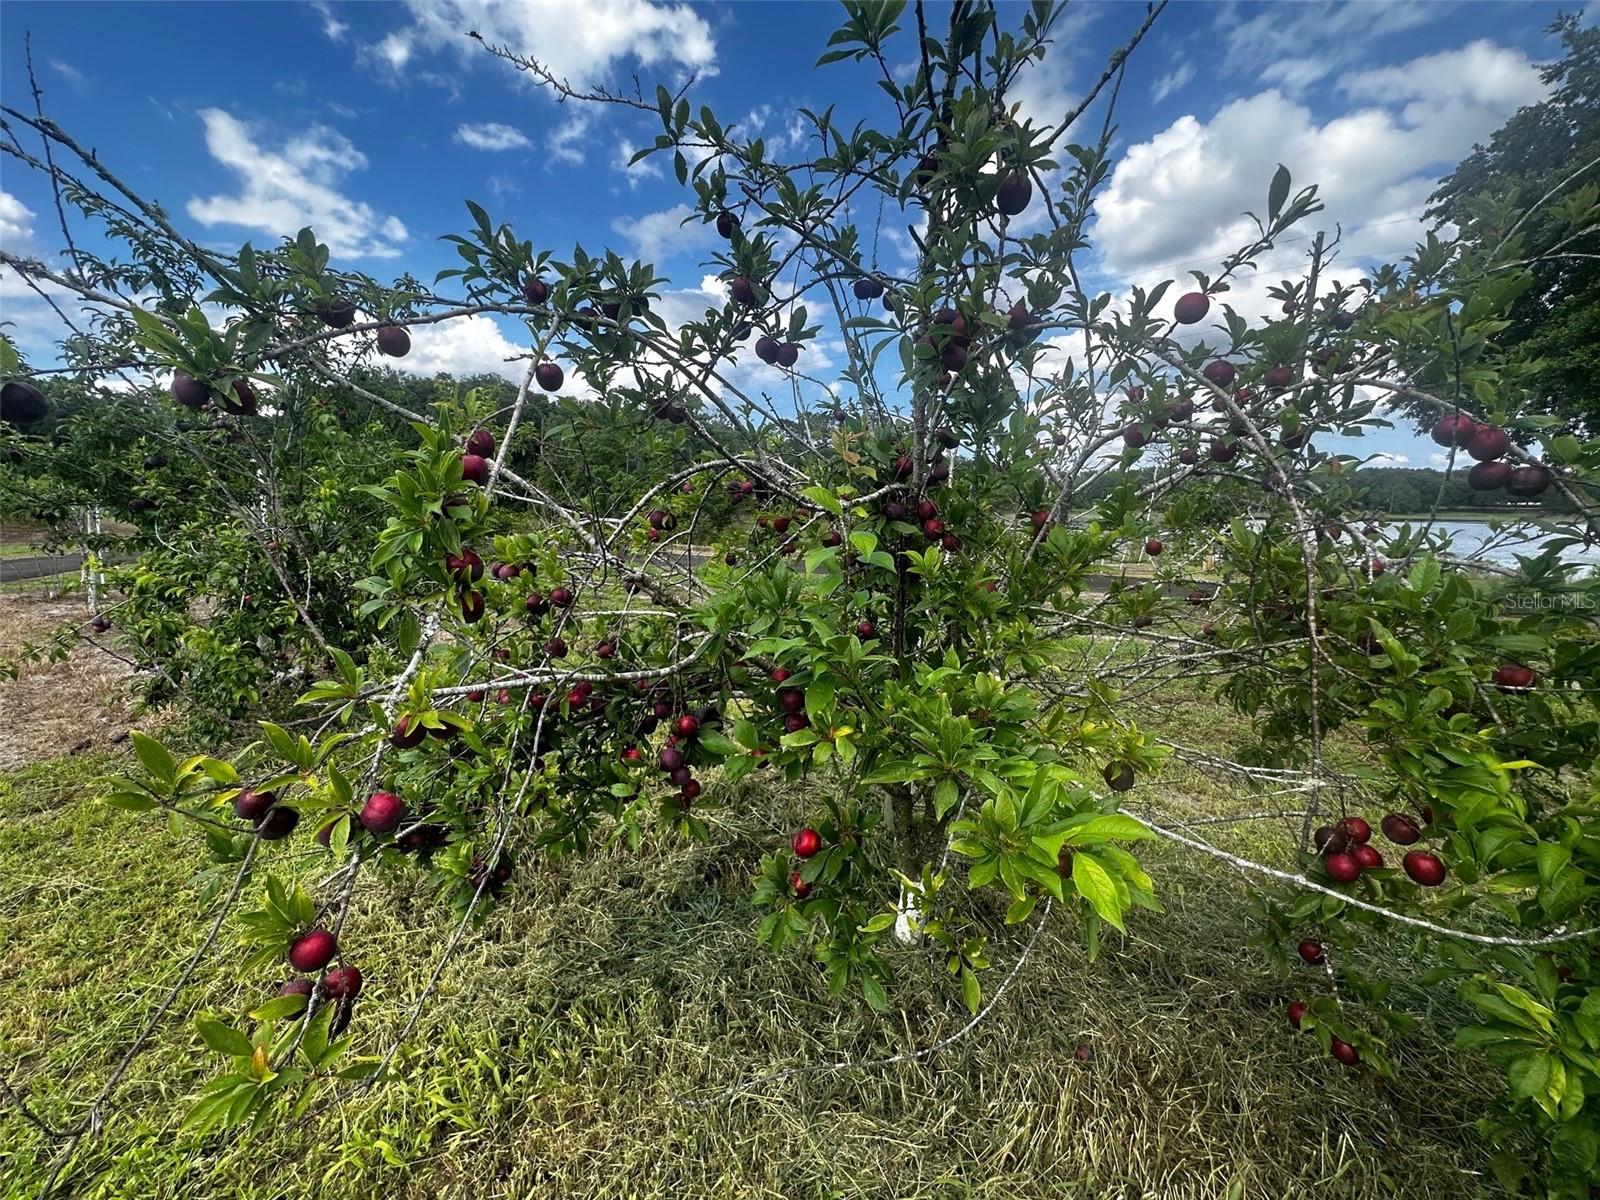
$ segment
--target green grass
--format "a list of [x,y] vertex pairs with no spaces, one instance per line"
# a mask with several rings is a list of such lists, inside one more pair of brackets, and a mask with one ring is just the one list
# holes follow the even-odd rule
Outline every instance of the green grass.
[[1428,512],[1383,514],[1375,514],[1374,519],[1387,523],[1395,524],[1409,522],[1414,524],[1432,519],[1456,522],[1482,522],[1496,519],[1505,521],[1534,520],[1549,514],[1537,508],[1502,508],[1463,509],[1442,509],[1435,513]]
[[[1408,1081],[1389,1086],[1333,1065],[1287,1029],[1282,1006],[1316,978],[1245,945],[1254,930],[1237,876],[1161,845],[1144,852],[1168,911],[1135,917],[1130,934],[1088,962],[1075,920],[1054,918],[1006,999],[978,1031],[924,1062],[796,1076],[725,1105],[684,1106],[770,1069],[877,1057],[930,1044],[965,1021],[953,991],[905,951],[887,1019],[854,1000],[832,1002],[808,957],[769,954],[754,945],[747,882],[757,860],[804,811],[801,791],[736,791],[705,846],[659,837],[641,851],[528,864],[483,934],[467,939],[403,1058],[402,1079],[304,1121],[237,1136],[198,1138],[177,1130],[190,1098],[217,1065],[191,1032],[193,1012],[244,1013],[281,981],[272,970],[236,978],[227,949],[205,967],[120,1089],[105,1135],[79,1151],[69,1176],[79,1196],[256,1198],[739,1197],[1161,1197],[1469,1198],[1486,1195],[1485,1150],[1471,1126],[1499,1087],[1451,1055],[1442,1028],[1391,1046]],[[108,761],[63,758],[0,779],[0,1066],[49,1120],[72,1122],[203,936],[195,840],[157,819],[105,809],[90,780]],[[405,875],[378,877],[361,894],[345,942],[369,979],[355,1018],[360,1053],[382,1048],[430,973],[449,920]],[[48,1159],[45,1140],[11,1111],[0,1108],[0,1197],[36,1195]],[[1177,728],[1217,728],[1214,708],[1178,702],[1163,717]],[[1011,966],[1026,930],[998,930],[990,986]],[[1434,996],[1401,978],[1396,1003],[1426,1011]],[[1179,771],[1167,784],[1208,805],[1205,780]],[[1264,850],[1268,830],[1234,832],[1228,845]],[[308,881],[324,862],[303,858]]]
[[0,582],[0,594],[13,595],[23,594],[64,595],[80,592],[84,589],[78,573],[75,569],[71,572],[53,576],[37,577],[25,580],[15,580]]

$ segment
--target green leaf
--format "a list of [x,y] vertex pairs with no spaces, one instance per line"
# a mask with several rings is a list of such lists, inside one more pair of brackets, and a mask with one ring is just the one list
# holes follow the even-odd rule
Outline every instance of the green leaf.
[[[862,530],[851,533],[849,539],[851,544],[855,549],[860,557],[867,560],[877,550],[878,540],[875,534],[869,531]],[[890,565],[892,570],[892,559]]]
[[805,690],[805,711],[815,717],[825,717],[831,714],[834,704],[836,689],[834,682],[827,678],[819,678],[812,681]]
[[867,785],[906,782],[922,777],[925,772],[914,763],[906,760],[893,760],[882,764],[863,778],[862,782]]
[[963,967],[961,971],[961,981],[963,1001],[969,1012],[975,1015],[981,1006],[981,988],[977,975],[971,969]]
[[1081,851],[1074,856],[1072,878],[1078,892],[1092,907],[1099,916],[1120,931],[1125,932],[1122,922],[1122,911],[1115,882],[1102,864],[1091,854]]
[[257,1092],[255,1081],[244,1075],[230,1074],[213,1080],[204,1087],[202,1095],[184,1119],[182,1127],[186,1129],[205,1130],[234,1123],[230,1115],[236,1104],[243,1100],[246,1106]]
[[1291,186],[1291,174],[1284,165],[1279,164],[1269,186],[1268,207],[1269,217],[1274,220],[1281,214]]
[[176,760],[162,743],[137,730],[132,730],[130,734],[137,756],[147,772],[162,784],[170,788],[176,777]]
[[1129,841],[1155,838],[1155,834],[1144,824],[1126,814],[1115,813],[1094,815],[1080,821],[1076,819],[1069,825],[1064,844],[1073,846],[1115,840]]
[[1553,455],[1557,461],[1570,464],[1579,460],[1582,456],[1582,446],[1576,437],[1569,435],[1560,435],[1550,440],[1549,445]]
[[1600,1049],[1600,990],[1593,990],[1588,993],[1573,1016],[1574,1025],[1590,1049]]
[[1593,1171],[1600,1156],[1600,1136],[1593,1128],[1574,1122],[1570,1122],[1557,1129],[1551,1138],[1550,1149],[1552,1156],[1560,1163],[1577,1173],[1585,1174]]
[[1005,921],[1008,925],[1018,923],[1026,919],[1035,908],[1038,900],[1038,894],[1030,894],[1013,902],[1005,915]]
[[838,516],[842,514],[842,508],[837,495],[828,489],[820,486],[810,486],[801,490],[800,495],[833,515]]
[[1532,1036],[1498,1022],[1485,1025],[1466,1026],[1457,1031],[1454,1040],[1455,1047],[1462,1049],[1477,1049],[1490,1046],[1521,1045],[1535,1045],[1535,1041]]
[[206,1045],[214,1051],[233,1056],[249,1057],[253,1051],[252,1042],[243,1033],[224,1024],[220,1021],[209,1017],[197,1017],[195,1023],[197,1031]]
[[328,1003],[311,1019],[301,1044],[302,1051],[312,1067],[322,1066],[329,1051],[329,1033],[336,1006]]
[[1440,565],[1435,555],[1430,551],[1422,556],[1413,566],[1409,574],[1408,581],[1410,587],[1413,591],[1423,594],[1431,592],[1438,584],[1441,573]]
[[740,752],[740,746],[736,742],[720,732],[713,729],[702,729],[695,735],[701,747],[710,753],[722,757],[730,757]]
[[869,1006],[876,1012],[886,1013],[890,1010],[885,990],[881,982],[873,976],[864,973],[859,977],[864,998]]
[[252,1019],[263,1022],[278,1020],[283,1017],[298,1015],[305,1011],[308,997],[297,994],[275,997],[250,1013]]
[[105,797],[105,802],[109,805],[129,812],[144,812],[157,807],[158,801],[145,792],[129,789],[116,789]]
[[1554,842],[1540,843],[1536,855],[1537,869],[1541,883],[1548,886],[1553,880],[1555,876],[1571,859],[1572,853],[1568,847]]
[[1536,1032],[1542,1028],[1540,1022],[1536,1021],[1525,1011],[1495,994],[1482,992],[1473,992],[1469,998],[1474,1005],[1488,1016]]
[[1534,1052],[1515,1059],[1507,1070],[1512,1099],[1530,1099],[1544,1091],[1550,1080],[1552,1069],[1552,1057],[1542,1052]]

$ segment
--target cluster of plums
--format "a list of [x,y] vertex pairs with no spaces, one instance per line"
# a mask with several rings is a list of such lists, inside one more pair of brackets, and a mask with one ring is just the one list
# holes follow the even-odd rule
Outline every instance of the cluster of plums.
[[[1330,1056],[1343,1065],[1354,1066],[1360,1063],[1360,1055],[1355,1046],[1333,1035],[1330,1041]],[[1309,1003],[1297,999],[1287,1005],[1287,1018],[1294,1029],[1300,1029],[1304,1017],[1309,1009]],[[1319,964],[1323,961],[1321,943],[1308,939],[1300,943],[1300,953],[1307,961]],[[1314,953],[1315,957],[1307,957],[1308,953]]]
[[[1344,1065],[1353,1066],[1360,1062],[1360,1054],[1354,1046],[1333,1035],[1330,1042],[1330,1056]],[[1300,941],[1297,947],[1298,954],[1307,964],[1322,965],[1326,962],[1324,948],[1321,942],[1311,937]],[[1301,1028],[1303,1019],[1309,1008],[1309,1003],[1296,999],[1287,1005],[1287,1016],[1291,1026],[1297,1030]]]
[[659,541],[664,532],[669,532],[676,527],[677,521],[675,514],[667,510],[661,509],[656,509],[649,512],[646,517],[647,527],[645,531],[646,540],[653,543]]
[[[679,790],[680,805],[686,808],[701,794],[702,786],[694,776],[687,752],[701,729],[718,718],[714,706],[706,706],[689,713],[684,713],[673,719],[671,729],[659,754],[657,762],[659,768]],[[642,751],[630,746],[623,754],[624,762],[634,763],[642,761]]]
[[784,369],[792,369],[797,364],[800,348],[798,344],[787,341],[781,342],[767,334],[762,334],[755,343],[755,353],[765,364],[778,366]]
[[775,535],[780,538],[778,546],[778,553],[784,556],[792,556],[798,551],[798,541],[790,531],[795,521],[804,522],[810,518],[810,513],[801,507],[790,513],[777,512],[759,514],[756,521],[756,529],[759,535]]
[[[797,365],[800,349],[799,344],[762,333],[755,343],[755,353],[762,362],[788,370]],[[745,274],[738,274],[728,280],[728,290],[731,301],[742,308],[757,309],[762,308],[767,291],[755,280]],[[733,213],[725,210],[717,215],[715,224],[719,234],[730,241],[736,238],[740,230],[739,218]],[[743,341],[751,330],[749,323],[742,322],[734,329],[735,340]],[[858,295],[861,284],[869,281],[865,278],[857,281]]]
[[[808,826],[795,831],[790,840],[790,848],[794,855],[801,860],[807,860],[813,857],[820,851],[822,844],[820,834],[813,828]],[[790,888],[796,899],[803,900],[811,894],[812,886],[804,878],[801,870],[796,869],[790,872],[788,879]]]
[[[273,841],[287,837],[299,822],[299,811],[290,807],[277,805],[278,795],[270,790],[258,790],[247,787],[237,793],[233,802],[235,816],[252,823],[255,832],[262,840]],[[387,791],[377,791],[372,793],[357,814],[357,819],[363,828],[374,835],[385,836],[395,832],[404,821],[405,807],[399,796]],[[405,851],[435,849],[440,827],[418,826],[419,836],[397,840],[396,847]],[[411,731],[407,718],[402,717],[393,734],[396,744],[417,745],[424,731],[421,725]],[[319,832],[318,839],[325,845],[336,821],[328,821]]]
[[[321,975],[321,995],[337,1004],[329,1032],[335,1037],[347,1027],[352,1015],[354,1003],[363,986],[362,972],[355,965],[342,964]],[[299,934],[290,944],[287,957],[290,965],[297,971],[312,974],[323,971],[338,953],[336,940],[331,932],[319,926]],[[298,978],[285,982],[278,991],[279,997],[304,996],[309,1004],[316,990],[313,979]]]
[[186,371],[177,370],[168,388],[173,399],[183,406],[195,411],[203,410],[213,398],[225,413],[236,416],[251,416],[257,412],[257,398],[249,382],[242,378],[234,379],[230,394],[215,387],[206,381],[197,379]]
[[[1529,499],[1542,495],[1553,481],[1548,467],[1532,462],[1515,467],[1502,459],[1512,448],[1511,438],[1504,430],[1488,422],[1481,423],[1462,413],[1451,413],[1437,421],[1431,431],[1432,440],[1439,446],[1461,448],[1477,462],[1467,475],[1468,486],[1482,493],[1503,490],[1514,497]],[[1211,299],[1202,292],[1191,292],[1179,297],[1174,306],[1174,322],[1191,326],[1203,320],[1209,311]],[[1233,365],[1219,358],[1207,364],[1203,371],[1207,380],[1220,387],[1232,386],[1235,376]],[[1280,364],[1266,371],[1264,385],[1277,392],[1293,383],[1294,371]],[[1137,449],[1147,438],[1141,426],[1133,425],[1124,430],[1124,442]],[[1292,450],[1304,445],[1307,436],[1304,430],[1286,431],[1281,442]],[[1354,315],[1347,312],[1336,312],[1329,320],[1335,330],[1348,330],[1354,322]],[[1238,448],[1225,443],[1213,443],[1213,458],[1227,462]],[[1332,347],[1322,347],[1315,359],[1321,366],[1332,362]],[[1183,459],[1187,464],[1197,460],[1197,453],[1185,451],[1195,457]],[[1284,312],[1292,314],[1294,305],[1286,302]],[[1218,457],[1219,448],[1226,457]]]
[[234,811],[238,817],[252,822],[255,832],[262,840],[271,841],[281,840],[289,836],[297,826],[300,815],[297,809],[277,806],[277,794],[271,791],[261,791],[245,788],[238,793],[234,800]]
[[[1550,470],[1536,463],[1514,468],[1501,460],[1512,446],[1506,431],[1487,423],[1479,423],[1459,412],[1439,420],[1432,429],[1432,438],[1438,445],[1462,447],[1478,462],[1468,476],[1469,485],[1480,492],[1504,489],[1514,497],[1535,498],[1551,484]],[[1210,297],[1197,291],[1180,296],[1174,306],[1174,323],[1188,326],[1202,321],[1210,311]],[[1203,377],[1218,387],[1231,387],[1237,375],[1232,363],[1217,358],[1203,367]],[[1262,382],[1274,394],[1290,386],[1296,377],[1293,368],[1279,363],[1266,371]],[[1309,439],[1308,429],[1285,428],[1279,442],[1287,449],[1301,449]],[[1220,439],[1211,446],[1213,460],[1228,462],[1237,454],[1237,445]],[[1338,310],[1328,317],[1333,330],[1344,332],[1354,326],[1355,314]],[[1324,345],[1315,351],[1311,359],[1320,367],[1331,367],[1338,358],[1333,347]],[[1148,435],[1136,424],[1123,431],[1125,444],[1137,448],[1145,443]],[[1179,459],[1189,466],[1198,461],[1198,452],[1187,448]],[[1235,396],[1242,404],[1255,398],[1249,388],[1239,388]],[[1297,308],[1291,300],[1283,305],[1284,313],[1292,316]]]
[[1476,491],[1488,492],[1504,489],[1508,494],[1521,498],[1536,498],[1550,486],[1550,471],[1542,465],[1531,463],[1515,467],[1502,460],[1511,448],[1511,440],[1503,429],[1488,423],[1479,423],[1464,414],[1454,413],[1441,418],[1431,430],[1432,441],[1441,446],[1461,448],[1477,462],[1467,474],[1468,485]]
[[[235,815],[253,822],[258,836],[267,841],[287,837],[299,821],[298,810],[278,805],[275,793],[245,788],[234,798]],[[310,975],[322,971],[340,953],[335,935],[320,924],[293,936],[287,948],[287,962],[295,971]],[[322,995],[338,1004],[331,1030],[336,1035],[348,1025],[354,1003],[364,983],[360,969],[349,963],[326,971],[321,980]],[[385,837],[396,832],[405,820],[405,805],[398,795],[378,790],[370,795],[356,816],[361,826],[374,836]],[[449,832],[441,825],[416,824],[395,839],[394,847],[403,853],[427,853],[445,844]],[[309,1001],[315,990],[312,979],[292,979],[279,988],[279,996],[304,995]],[[335,821],[329,821],[318,834],[318,841],[327,846]],[[509,866],[497,880],[501,886],[509,876]]]
[[731,505],[737,505],[750,498],[756,494],[757,487],[754,481],[747,479],[730,479],[727,486]]
[[[959,536],[947,526],[935,501],[925,496],[913,505],[907,501],[891,496],[882,503],[881,514],[889,522],[904,522],[917,524],[926,541],[939,544],[944,551],[953,552],[960,548]],[[829,531],[832,536],[837,537],[836,531]],[[835,540],[824,544],[838,544]]]
[[789,684],[793,674],[786,668],[778,667],[771,674],[772,681],[777,687],[775,698],[785,733],[796,733],[809,727],[809,719],[805,712],[805,694],[802,688]]
[[[397,324],[386,323],[380,326],[374,335],[378,351],[386,356],[399,358],[407,355],[411,347],[411,341],[407,329]],[[354,321],[357,314],[356,304],[346,298],[333,298],[319,304],[316,309],[317,316],[327,327],[339,329],[348,328]]]
[[[995,207],[999,214],[1008,218],[1020,215],[1030,204],[1033,192],[1032,181],[1027,170],[1020,166],[1011,166],[1000,175],[995,194]],[[939,141],[921,156],[913,173],[914,181],[920,186],[926,188],[933,184],[940,169],[940,155],[946,147],[942,133]]]
[[[975,323],[954,308],[944,307],[933,312],[930,329],[919,337],[918,343],[932,350],[937,357],[944,372],[951,374],[957,373],[965,368],[969,360]],[[942,378],[940,383],[948,385],[949,380]]]
[[[1331,878],[1340,883],[1353,882],[1366,870],[1383,868],[1384,858],[1370,843],[1373,831],[1369,823],[1359,816],[1347,816],[1335,825],[1322,826],[1315,831],[1314,844],[1323,858],[1324,869]],[[1402,867],[1414,882],[1427,887],[1439,886],[1447,876],[1447,867],[1438,856],[1428,851],[1410,850],[1403,856]],[[1387,839],[1399,846],[1412,846],[1423,836],[1418,821],[1407,815],[1391,811],[1381,819],[1380,828]],[[1312,965],[1322,965],[1326,962],[1325,948],[1319,940],[1307,937],[1298,942],[1296,949],[1302,961]],[[1360,1062],[1360,1056],[1355,1047],[1335,1036],[1330,1043],[1330,1055],[1344,1065],[1354,1066]],[[1287,1006],[1288,1020],[1298,1030],[1310,1005],[1297,999]]]
[[[1138,452],[1148,445],[1155,431],[1171,423],[1183,424],[1193,419],[1196,409],[1193,394],[1184,391],[1163,411],[1153,416],[1129,422],[1119,432],[1124,448]],[[1207,452],[1211,461],[1221,464],[1229,463],[1239,455],[1239,443],[1235,440],[1241,430],[1235,429],[1211,438]],[[1207,364],[1203,371],[1204,377],[1221,388],[1231,385],[1236,376],[1234,365],[1218,358]],[[1200,449],[1190,443],[1180,448],[1177,459],[1184,466],[1196,466],[1200,460]],[[1283,438],[1284,446],[1297,449],[1305,444],[1308,434],[1303,430],[1297,430]],[[1141,385],[1128,388],[1128,400],[1135,405],[1144,403],[1145,390]],[[1242,405],[1252,403],[1255,397],[1251,389],[1242,386],[1235,391],[1236,400]]]
[[[1370,844],[1373,832],[1369,822],[1358,816],[1347,816],[1334,825],[1324,825],[1315,831],[1313,841],[1327,875],[1337,883],[1353,883],[1364,871],[1384,868],[1383,854]],[[1403,855],[1402,867],[1408,877],[1422,886],[1433,887],[1442,884],[1448,872],[1442,859],[1430,851],[1414,850]],[[1397,845],[1410,847],[1421,838],[1421,829],[1414,819],[1404,814],[1391,812],[1382,819],[1380,826],[1386,838]]]
[[496,445],[495,437],[487,430],[480,428],[474,430],[466,439],[461,462],[463,478],[480,486],[486,486],[489,481],[491,464],[490,460],[494,453]]

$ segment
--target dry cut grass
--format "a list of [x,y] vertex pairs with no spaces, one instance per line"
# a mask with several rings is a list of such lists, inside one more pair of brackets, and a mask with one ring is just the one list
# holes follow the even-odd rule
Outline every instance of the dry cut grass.
[[[388,1200],[498,1200],[502,1198],[989,1198],[1463,1200],[1494,1194],[1472,1124],[1498,1087],[1447,1049],[1448,1028],[1433,1028],[1393,1047],[1405,1080],[1393,1088],[1334,1065],[1288,1031],[1282,1006],[1316,978],[1270,962],[1244,943],[1254,931],[1239,878],[1159,846],[1145,854],[1167,906],[1088,962],[1075,920],[1056,915],[1003,1003],[977,1032],[933,1057],[893,1066],[800,1074],[723,1104],[693,1105],[759,1074],[798,1065],[871,1060],[928,1045],[965,1021],[953,991],[911,950],[901,955],[891,1018],[874,1017],[858,1000],[830,1001],[815,966],[803,955],[771,956],[753,944],[747,881],[758,859],[806,809],[806,790],[713,787],[727,802],[708,846],[655,838],[642,851],[527,864],[507,902],[452,963],[403,1060],[400,1080],[307,1119],[240,1136],[197,1138],[177,1130],[188,1100],[215,1066],[185,1019],[197,1011],[244,1013],[280,981],[272,970],[239,977],[226,957],[207,965],[124,1086],[105,1137],[79,1154],[70,1177],[83,1196],[262,1198],[381,1195]],[[0,1065],[50,1119],[69,1122],[201,937],[194,844],[157,818],[113,813],[97,803],[87,773],[116,766],[99,757],[41,763],[0,783]],[[446,916],[398,872],[367,887],[349,924],[348,950],[369,978],[356,1021],[362,1053],[380,1050],[421,991],[449,928]],[[32,1195],[46,1163],[44,1139],[9,1112],[0,1112],[0,1196]],[[296,840],[273,849],[274,869],[319,874],[325,862]],[[1027,930],[998,931],[989,986],[1014,962]],[[1206,806],[1205,780],[1179,773],[1162,787],[1194,789],[1188,803]],[[1395,1002],[1426,1009],[1431,999],[1402,979]]]
[[[0,713],[4,714],[8,735],[0,741],[0,772],[55,757],[109,747],[126,732],[132,709],[122,688],[131,671],[127,664],[83,641],[63,663],[45,661],[24,666],[16,679],[0,677]],[[89,618],[81,594],[54,596],[33,581],[34,587],[15,586],[0,592],[0,662],[15,660],[25,644],[48,647],[56,630],[66,624],[77,624],[86,635]]]

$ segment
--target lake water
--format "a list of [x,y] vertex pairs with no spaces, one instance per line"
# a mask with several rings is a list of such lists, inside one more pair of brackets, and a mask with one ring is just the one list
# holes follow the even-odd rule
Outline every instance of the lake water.
[[[1517,556],[1531,557],[1538,554],[1545,541],[1565,535],[1550,533],[1531,525],[1516,525],[1508,521],[1497,532],[1485,521],[1439,520],[1432,525],[1435,532],[1451,535],[1453,556],[1464,558],[1480,558],[1493,564],[1513,568],[1517,567]],[[1566,561],[1600,567],[1600,546],[1575,545],[1564,548],[1561,557]],[[1386,523],[1379,526],[1386,532],[1398,529],[1401,523]],[[1413,532],[1421,528],[1423,522],[1409,522]]]

